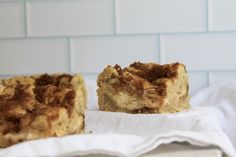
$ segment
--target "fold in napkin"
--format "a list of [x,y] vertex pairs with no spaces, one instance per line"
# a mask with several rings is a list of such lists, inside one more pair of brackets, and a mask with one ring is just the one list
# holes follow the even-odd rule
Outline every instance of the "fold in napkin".
[[236,96],[236,81],[233,81],[208,88],[200,92],[194,97],[191,100],[192,107],[189,111],[173,114],[133,114],[119,113],[103,112],[95,110],[94,106],[89,109],[93,109],[86,112],[86,123],[86,134],[82,135],[75,135],[58,138],[51,138],[26,142],[4,149],[0,149],[0,156],[70,156],[90,154],[95,154],[93,153],[122,156],[137,156],[143,154],[152,150],[163,144],[174,142],[187,142],[193,145],[200,146],[215,146],[221,149],[227,156],[231,157],[235,156],[236,140]]

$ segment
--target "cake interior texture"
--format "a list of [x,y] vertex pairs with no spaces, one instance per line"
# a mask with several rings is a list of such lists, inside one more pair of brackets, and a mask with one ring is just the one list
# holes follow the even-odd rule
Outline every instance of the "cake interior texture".
[[136,62],[127,67],[123,69],[118,65],[112,66],[109,65],[105,68],[102,73],[100,73],[97,80],[98,90],[97,89],[99,109],[103,111],[125,112],[132,113],[173,113],[185,110],[190,107],[189,100],[189,95],[188,91],[189,87],[188,81],[188,77],[185,65],[178,63],[169,64],[161,65],[153,63],[145,63]]
[[42,75],[38,75],[21,77],[16,77],[8,79],[4,79],[0,80],[0,147],[6,147],[23,141],[54,136],[56,137],[70,134],[83,133],[84,127],[84,111],[86,107],[86,91],[83,79],[80,75],[57,74],[51,75],[46,74]]

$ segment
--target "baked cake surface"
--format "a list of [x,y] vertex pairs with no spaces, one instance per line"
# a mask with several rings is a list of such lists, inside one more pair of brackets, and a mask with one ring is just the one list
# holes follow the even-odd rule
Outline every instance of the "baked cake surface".
[[178,63],[161,65],[153,63],[143,64],[145,63],[136,62],[127,67],[123,69],[119,65],[111,66],[107,66],[99,75],[97,80],[98,90],[97,89],[99,109],[103,111],[128,112],[129,113],[173,113],[181,111],[189,108],[188,77],[185,65]]
[[16,77],[8,79],[4,79],[0,80],[0,147],[5,147],[13,144],[32,139],[43,138],[54,136],[60,136],[78,133],[82,133],[84,129],[84,111],[86,107],[86,91],[83,79],[80,75],[57,74],[53,75],[43,74],[45,75],[39,75],[24,77]]

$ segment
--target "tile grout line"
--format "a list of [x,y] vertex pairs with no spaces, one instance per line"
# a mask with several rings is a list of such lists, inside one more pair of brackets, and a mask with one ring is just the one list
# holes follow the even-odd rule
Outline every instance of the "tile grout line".
[[158,61],[160,65],[161,63],[161,44],[160,39],[161,41],[160,36],[162,35],[157,35],[157,44],[156,42],[157,46],[157,49],[158,53],[157,51],[158,55]]
[[0,74],[1,79],[3,77],[8,77],[21,76],[28,76],[33,75],[42,74],[39,72],[37,73],[18,73],[12,74],[14,73],[10,74]]
[[85,75],[91,75],[89,76],[94,75],[99,75],[99,72],[80,72],[80,74]]
[[25,34],[25,38],[29,37],[28,36],[28,31],[27,33],[28,29],[28,26],[27,25],[28,21],[27,16],[28,12],[27,14],[27,4],[26,3],[28,2],[24,1],[23,0],[24,8],[24,26],[25,24],[24,28]]
[[[9,0],[11,1],[7,0],[1,0],[0,3],[9,2],[22,2],[26,0]],[[55,2],[59,0],[36,0],[39,1],[55,1]],[[65,1],[79,1],[77,0],[62,0]],[[32,1],[33,0],[31,0],[31,1]]]
[[209,0],[206,0],[205,4],[206,2],[205,6],[206,5],[205,7],[206,11],[205,15],[206,13],[205,17],[206,15],[206,22],[205,20],[206,24],[206,32],[209,32]]
[[70,43],[71,45],[70,38],[71,37],[67,37],[67,49],[68,63],[68,71],[70,75],[72,72],[72,66],[71,59],[72,61],[71,54],[71,47]]
[[10,75],[6,75],[2,74],[1,76],[0,74],[0,79],[4,78],[8,78],[12,76]]
[[[0,78],[4,78],[18,76],[28,76],[32,75],[43,74],[39,72],[40,73],[23,73],[9,74],[0,74]],[[80,74],[87,75],[97,75],[100,73],[98,72],[80,72]]]
[[116,26],[116,22],[117,24],[116,19],[116,0],[113,0],[113,34],[116,35],[117,33],[117,32],[116,28],[117,30]]
[[[220,34],[224,33],[225,34],[236,33],[236,29],[235,31],[218,31],[200,32],[184,32],[160,33],[148,33],[128,34],[102,34],[84,35],[70,35],[69,37],[76,38],[82,38],[99,37],[114,37],[118,36],[122,37],[129,36],[141,36],[154,35],[152,36],[159,35],[193,35],[200,34],[205,35],[216,34]],[[66,38],[69,36],[67,35],[49,36],[45,36],[46,35],[42,36],[29,36],[26,38],[33,39],[51,39]],[[19,39],[23,39],[26,37],[0,37],[0,40],[10,40]]]
[[18,2],[24,2],[26,0],[10,0],[12,1],[6,0],[1,0],[0,3],[18,3],[16,2],[20,3]]
[[210,73],[211,72],[207,71],[207,86],[211,85],[210,84]]
[[164,64],[164,56],[162,48],[162,42],[163,42],[161,38],[162,35],[160,33],[159,38],[159,51],[160,55],[159,53],[160,60],[160,64]]

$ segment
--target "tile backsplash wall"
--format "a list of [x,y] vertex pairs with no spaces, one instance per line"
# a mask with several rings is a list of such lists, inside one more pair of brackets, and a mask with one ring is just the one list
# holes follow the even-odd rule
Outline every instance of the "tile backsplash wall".
[[80,72],[87,77],[96,77],[97,73],[101,71],[105,65],[118,63],[123,66],[127,66],[134,61],[153,62],[165,63],[178,61],[186,64],[189,72],[190,88],[192,94],[205,87],[211,84],[226,80],[236,79],[236,0],[179,0],[175,1],[171,0],[0,0],[0,76],[3,77],[15,75],[25,75],[35,73],[45,73],[66,72],[71,73]]

